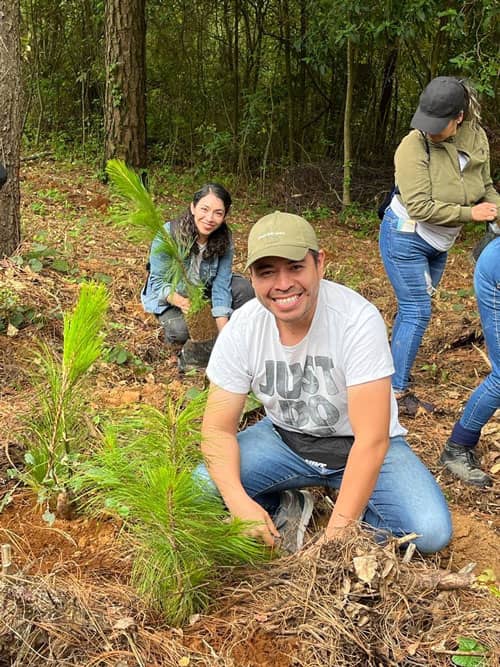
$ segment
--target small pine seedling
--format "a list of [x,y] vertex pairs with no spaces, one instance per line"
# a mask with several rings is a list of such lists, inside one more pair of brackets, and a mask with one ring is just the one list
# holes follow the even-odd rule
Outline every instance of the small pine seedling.
[[94,516],[106,512],[123,519],[125,536],[133,556],[131,582],[146,603],[163,614],[167,621],[174,625],[185,623],[193,613],[201,611],[209,604],[211,594],[224,569],[240,564],[261,561],[269,557],[266,548],[244,534],[245,525],[240,521],[232,521],[212,486],[197,470],[201,455],[198,444],[200,440],[200,421],[206,398],[204,391],[186,406],[181,402],[169,401],[163,413],[149,406],[136,407],[136,413],[104,428],[102,445],[74,478],[74,487],[82,503]]

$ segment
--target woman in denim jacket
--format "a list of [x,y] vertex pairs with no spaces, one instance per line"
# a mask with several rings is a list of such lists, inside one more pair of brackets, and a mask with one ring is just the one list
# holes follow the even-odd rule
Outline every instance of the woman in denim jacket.
[[[233,249],[231,233],[225,221],[231,205],[231,196],[223,186],[210,182],[196,192],[188,209],[179,219],[165,224],[165,230],[185,246],[192,248],[185,263],[189,277],[195,282],[203,283],[212,305],[212,313],[219,332],[227,322],[232,312],[254,296],[252,287],[246,279],[232,273]],[[175,293],[165,278],[172,258],[161,250],[162,240],[158,235],[152,243],[149,260],[150,272],[141,296],[141,300],[146,311],[155,314],[163,325],[166,343],[185,343],[189,336],[184,316],[190,306],[183,283],[178,283]]]

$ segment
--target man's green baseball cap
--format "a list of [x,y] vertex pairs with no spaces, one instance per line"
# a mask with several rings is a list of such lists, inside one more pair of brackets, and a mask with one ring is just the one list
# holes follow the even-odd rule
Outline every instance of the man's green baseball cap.
[[317,238],[312,226],[303,218],[294,214],[276,211],[259,219],[251,229],[248,239],[248,256],[246,269],[256,261],[265,257],[279,257],[297,261],[302,260],[310,249],[319,250]]

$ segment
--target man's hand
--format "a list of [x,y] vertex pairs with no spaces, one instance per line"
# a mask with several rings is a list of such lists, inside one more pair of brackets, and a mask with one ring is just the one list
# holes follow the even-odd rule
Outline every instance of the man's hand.
[[202,439],[201,446],[207,468],[223,499],[231,515],[241,520],[251,522],[256,525],[249,527],[249,534],[260,539],[269,546],[273,546],[279,534],[269,515],[258,503],[251,499],[241,483],[240,472],[240,453],[236,435],[239,422],[246,399],[246,394],[234,394],[211,384],[202,426]]
[[233,517],[255,524],[249,527],[247,533],[251,536],[261,540],[267,545],[271,547],[275,545],[275,538],[279,538],[279,533],[268,513],[258,503],[247,496],[245,499],[241,499],[235,504],[228,507]]
[[350,532],[350,528],[357,523],[355,520],[344,517],[336,513],[334,508],[324,534],[322,537],[324,542],[332,540],[341,539]]

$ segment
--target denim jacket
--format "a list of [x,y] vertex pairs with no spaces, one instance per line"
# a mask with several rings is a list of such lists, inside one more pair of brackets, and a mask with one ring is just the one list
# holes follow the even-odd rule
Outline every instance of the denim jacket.
[[[211,291],[211,299],[212,307],[211,312],[213,317],[229,317],[232,312],[232,295],[231,291],[232,267],[234,248],[231,240],[230,246],[222,257],[213,257],[209,259],[202,259],[200,266],[199,280]],[[141,294],[141,300],[145,311],[159,315],[172,306],[166,301],[172,290],[171,284],[166,282],[165,277],[171,260],[167,253],[159,251],[161,244],[161,237],[157,236],[152,243],[149,260],[150,264],[150,273]],[[177,293],[186,296],[185,287],[181,281],[176,288]],[[165,230],[170,234],[170,221],[164,224]],[[186,268],[189,269],[192,255],[186,260]]]

